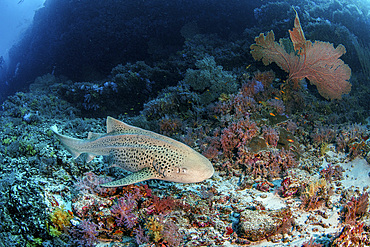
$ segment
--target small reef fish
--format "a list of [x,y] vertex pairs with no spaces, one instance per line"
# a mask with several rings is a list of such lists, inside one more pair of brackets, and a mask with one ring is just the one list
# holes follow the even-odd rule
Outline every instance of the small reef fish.
[[83,153],[87,153],[86,161],[89,162],[97,155],[111,155],[115,164],[123,169],[134,172],[119,180],[100,185],[104,187],[119,187],[151,179],[156,179],[174,182],[189,183],[194,183],[201,182],[211,177],[214,173],[214,169],[210,161],[202,155],[188,146],[180,142],[170,138],[153,132],[129,125],[111,117],[107,117],[107,134],[102,134],[89,132],[88,139],[84,140],[66,136],[59,133],[55,125],[50,128],[57,136],[65,148],[72,154],[73,158],[77,158]]

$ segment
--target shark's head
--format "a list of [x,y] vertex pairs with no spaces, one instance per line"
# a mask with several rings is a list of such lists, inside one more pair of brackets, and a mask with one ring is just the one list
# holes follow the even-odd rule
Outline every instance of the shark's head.
[[194,183],[201,182],[209,178],[214,174],[214,170],[213,166],[209,160],[205,157],[196,151],[192,150],[191,154],[185,159],[183,161],[179,166],[172,167],[165,172],[165,176],[167,181],[179,182],[184,183]]

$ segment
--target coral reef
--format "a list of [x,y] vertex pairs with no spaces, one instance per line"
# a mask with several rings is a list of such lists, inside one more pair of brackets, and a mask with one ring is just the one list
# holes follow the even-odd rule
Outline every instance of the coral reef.
[[[134,3],[124,10],[142,8],[143,13],[154,13],[161,16],[143,20],[146,16],[125,16],[116,28],[136,27],[124,32],[128,40],[135,33],[135,39],[117,48],[105,42],[102,50],[91,37],[103,38],[108,29],[99,34],[82,32],[93,46],[82,49],[93,51],[80,58],[80,51],[60,50],[68,57],[73,54],[73,60],[53,58],[56,62],[31,84],[29,92],[16,92],[3,100],[0,110],[0,245],[11,246],[95,246],[99,245],[150,246],[335,246],[370,246],[369,195],[370,174],[369,89],[365,59],[358,54],[362,50],[365,54],[369,32],[360,26],[366,23],[366,8],[357,1],[349,4],[344,1],[248,1],[217,1],[209,10],[201,19],[216,11],[212,7],[221,6],[225,14],[211,17],[219,21],[206,24],[190,18],[200,11],[192,3],[186,6],[174,1],[165,6],[175,12],[166,12],[153,1]],[[188,145],[208,158],[216,169],[213,177],[197,184],[184,184],[154,180],[116,188],[105,188],[99,185],[127,175],[110,156],[98,156],[86,164],[84,154],[75,160],[53,135],[49,127],[56,124],[76,138],[86,138],[88,131],[104,133],[107,114],[130,124],[169,136]],[[6,95],[9,88],[20,90],[13,82],[32,83],[33,77],[25,78],[25,69],[43,53],[18,65],[20,74],[7,83],[0,82],[0,97]],[[274,42],[272,32],[253,40],[262,30],[274,30],[276,36],[284,37],[294,21],[292,5],[301,13],[301,21],[297,19],[289,41]],[[78,12],[84,1],[65,3],[46,2],[47,8],[79,3],[72,18],[87,18],[96,23],[98,16],[87,11]],[[275,58],[265,48],[262,59],[277,58],[268,68],[255,60],[261,44],[282,52]],[[319,68],[321,80],[306,74],[324,57],[329,55],[330,61]],[[241,30],[229,37],[209,33],[217,29],[224,29],[222,33],[234,32],[224,27],[226,22],[233,22],[234,30]],[[75,25],[58,36],[62,48],[73,32],[80,33]],[[341,61],[338,56],[344,52],[343,46],[305,40],[300,23],[309,39],[345,45],[347,52]],[[154,37],[140,36],[151,32],[150,28],[158,25],[165,28]],[[111,1],[109,9],[99,8],[100,17],[109,16],[116,1]],[[122,59],[104,60],[105,55],[118,50]],[[151,54],[140,58],[134,56],[122,58],[122,54],[132,54],[132,48],[140,50],[137,55]],[[32,52],[23,54],[29,59],[43,42],[34,42]],[[175,39],[164,46],[160,37],[165,29],[165,38]],[[349,71],[344,61],[351,66],[351,93],[344,96],[349,90]],[[75,65],[70,75],[60,73]],[[171,23],[159,21],[176,15]],[[247,15],[243,8],[232,9],[237,6],[249,6]],[[313,87],[305,82],[304,77],[317,84]],[[85,65],[84,60],[93,55],[94,60]],[[96,28],[111,27],[106,21]],[[334,82],[341,88],[327,89]],[[317,54],[321,48],[330,53]],[[282,63],[280,58],[287,58],[288,63]],[[31,66],[44,66],[38,61]],[[59,11],[54,18],[61,19]],[[250,23],[240,22],[250,18]],[[177,46],[185,40],[182,48]]]

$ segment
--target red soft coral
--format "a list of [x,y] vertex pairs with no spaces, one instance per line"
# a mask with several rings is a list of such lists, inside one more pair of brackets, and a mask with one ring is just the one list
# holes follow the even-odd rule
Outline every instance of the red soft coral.
[[359,219],[362,216],[367,212],[367,210],[369,203],[368,198],[369,200],[369,196],[367,192],[364,192],[362,195],[357,198],[353,197],[352,197],[350,202],[349,202],[343,207],[342,214],[343,218],[343,222],[347,224],[355,224]]
[[270,31],[265,37],[262,33],[255,39],[256,43],[251,45],[251,54],[255,60],[261,60],[266,65],[275,62],[280,68],[289,73],[289,80],[294,82],[296,88],[300,80],[307,78],[310,82],[316,86],[320,94],[327,99],[340,99],[342,95],[350,92],[351,88],[349,81],[351,74],[351,70],[339,57],[343,55],[346,51],[344,45],[339,45],[334,49],[333,44],[326,42],[316,41],[313,43],[305,38],[299,20],[297,12],[293,30],[289,30],[291,40],[295,50],[289,53],[284,48],[284,43],[281,39],[278,44],[275,40],[273,31]]

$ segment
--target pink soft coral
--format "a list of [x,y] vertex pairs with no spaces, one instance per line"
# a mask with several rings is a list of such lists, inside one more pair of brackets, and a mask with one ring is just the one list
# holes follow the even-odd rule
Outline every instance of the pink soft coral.
[[251,139],[257,135],[259,131],[259,129],[256,123],[250,120],[248,116],[244,117],[246,118],[242,118],[235,122],[232,122],[226,129],[225,127],[222,131],[220,143],[225,155],[228,157],[232,157],[235,151],[236,151],[242,147],[247,145]]
[[318,41],[312,42],[305,39],[299,20],[297,12],[293,30],[289,30],[290,37],[295,50],[289,53],[284,49],[284,45],[282,39],[278,44],[275,40],[273,31],[270,31],[265,37],[262,33],[255,39],[256,43],[251,45],[251,54],[255,60],[261,60],[266,65],[275,62],[280,68],[289,73],[289,80],[294,82],[296,88],[300,80],[307,78],[310,82],[316,86],[320,94],[327,99],[340,99],[342,95],[350,92],[351,88],[349,81],[351,74],[351,70],[339,57],[343,55],[346,51],[344,45],[339,45],[335,49],[331,43]]

